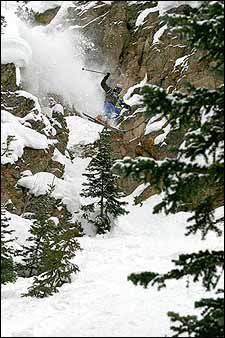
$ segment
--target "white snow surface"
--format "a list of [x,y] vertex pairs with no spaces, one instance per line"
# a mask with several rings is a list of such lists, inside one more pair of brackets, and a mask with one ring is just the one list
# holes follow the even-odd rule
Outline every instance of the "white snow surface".
[[171,129],[171,125],[169,124],[167,125],[162,129],[163,133],[159,135],[154,139],[154,143],[155,145],[159,145],[160,143],[160,145],[165,144],[165,142],[166,138],[169,133]]
[[18,27],[19,21],[18,17],[11,11],[2,8],[2,15],[4,15],[7,25],[3,30],[4,34],[1,34],[1,64],[14,63],[18,67],[24,67],[28,65],[31,60],[32,56],[32,51],[29,44],[21,37],[19,31]]
[[[44,135],[32,129],[21,124],[21,121],[24,122],[24,120],[15,116],[6,110],[1,110],[1,155],[2,153],[1,160],[1,164],[11,163],[15,163],[23,154],[24,148],[27,147],[34,149],[48,149],[49,146],[47,137]],[[11,142],[9,146],[10,152],[5,152],[7,140],[8,136],[14,136],[14,138]]]
[[139,94],[136,94],[134,93],[135,89],[140,89],[146,85],[147,83],[147,74],[146,74],[143,80],[139,83],[129,88],[125,94],[123,98],[124,102],[129,105],[132,106],[137,105],[141,105],[143,102],[143,96]]
[[[184,237],[186,220],[192,214],[181,212],[175,215],[153,214],[153,206],[161,200],[161,196],[154,196],[144,202],[142,206],[133,204],[134,197],[141,194],[147,185],[140,185],[134,193],[125,199],[128,203],[129,214],[119,218],[109,234],[93,237],[85,236],[78,239],[83,249],[73,260],[80,267],[80,272],[72,277],[72,284],[66,284],[60,288],[59,293],[45,299],[25,298],[20,297],[32,283],[33,278],[19,278],[15,284],[2,285],[2,337],[147,337],[162,337],[170,333],[170,323],[167,315],[167,311],[176,311],[185,314],[196,312],[193,308],[193,302],[209,294],[204,291],[200,283],[193,284],[187,289],[185,281],[172,281],[168,283],[168,287],[159,292],[154,288],[145,289],[127,281],[127,277],[131,272],[151,271],[165,272],[173,267],[171,260],[176,258],[181,253],[207,248],[216,249],[223,247],[223,241],[211,233],[206,241],[201,241],[200,235]],[[80,193],[85,178],[82,175],[91,159],[77,157],[72,161],[56,149],[53,159],[65,165],[64,181],[49,173],[39,173],[21,178],[20,183],[29,188],[37,195],[47,190],[47,183],[55,183],[58,190],[58,196],[66,193],[68,198],[72,201],[75,195]],[[11,227],[17,228],[18,244],[22,245],[28,235],[28,221],[19,216],[14,215]],[[73,116],[74,128],[70,128],[70,133],[74,132],[84,123],[89,122]],[[82,141],[78,132],[71,142],[70,147]],[[222,214],[224,208],[218,208],[217,217]],[[96,131],[92,141],[98,136]],[[97,125],[91,124],[93,130]],[[76,188],[76,193],[72,188]]]
[[191,55],[186,55],[182,57],[181,57],[176,60],[174,68],[175,67],[179,67],[177,66],[181,65],[186,62],[186,61],[189,57]]
[[[76,157],[72,160],[68,157],[59,152],[60,151],[56,148],[54,152],[52,160],[57,161],[65,166],[65,168],[63,178],[67,183],[74,185],[75,188],[76,186],[76,191],[79,195],[82,189],[82,183],[86,180],[82,176],[91,160],[91,158],[88,158]],[[82,198],[80,195],[80,199],[82,203]]]
[[64,115],[64,109],[62,105],[58,103],[57,103],[53,106],[52,111],[54,113]]
[[168,27],[166,23],[165,25],[164,25],[160,28],[159,29],[154,35],[153,38],[153,44],[155,44],[160,43],[160,39],[165,31],[166,31],[167,27]]
[[159,11],[159,10],[158,6],[151,8],[147,8],[141,12],[137,18],[136,23],[136,27],[142,26],[144,23],[147,16],[151,13],[153,13]]
[[[22,298],[21,294],[32,284],[33,278],[19,278],[15,284],[2,285],[2,309],[1,316],[3,337],[162,337],[170,334],[170,323],[167,315],[167,311],[175,311],[184,315],[198,313],[193,308],[193,302],[203,297],[208,297],[211,293],[206,293],[199,282],[191,285],[186,289],[186,281],[170,281],[167,288],[159,292],[156,288],[145,289],[140,286],[135,286],[126,279],[131,272],[152,271],[165,272],[173,267],[171,260],[176,258],[180,253],[188,253],[202,249],[219,249],[223,247],[223,240],[211,233],[205,241],[201,241],[200,235],[184,237],[186,221],[191,214],[182,212],[174,215],[153,214],[153,206],[161,201],[161,196],[153,196],[141,205],[134,205],[134,197],[140,195],[147,186],[143,184],[138,187],[135,192],[125,199],[128,203],[129,214],[119,218],[109,234],[93,237],[85,236],[78,239],[83,250],[77,253],[74,262],[80,267],[80,272],[72,277],[72,283],[63,285],[56,295],[43,299]],[[35,178],[37,184],[33,185],[33,192],[38,194],[47,188],[47,183],[55,183],[58,190],[58,197],[64,191],[70,199],[74,198],[74,192],[70,186],[74,185],[78,195],[85,179],[82,175],[91,159],[77,157],[73,161],[55,149],[53,160],[65,164],[64,182],[53,175],[48,173],[41,173],[21,178],[22,186],[32,187]],[[18,215],[12,215],[11,227],[17,228],[18,245],[22,245],[28,235],[29,222]],[[79,134],[71,142],[71,147],[81,141]],[[215,217],[219,218],[223,213],[223,207],[217,209]],[[81,119],[75,119],[77,128],[80,128]],[[76,131],[75,126],[69,133]],[[93,129],[98,125],[92,124]]]
[[185,4],[188,5],[193,8],[197,8],[200,7],[203,1],[158,1],[158,4],[160,15],[162,15],[167,11],[173,8],[176,8],[180,6]]
[[169,124],[167,124],[167,119],[164,117],[161,118],[161,114],[157,114],[157,115],[152,117],[149,121],[145,129],[145,134],[143,135],[147,135],[154,132],[159,132],[159,131],[163,132],[161,133],[157,136],[154,139],[154,144],[157,145],[161,144],[160,145],[164,144],[164,142],[171,129],[171,125]]
[[33,221],[24,218],[15,214],[6,211],[6,215],[5,215],[8,220],[9,224],[9,230],[14,230],[14,231],[11,236],[11,238],[15,238],[15,242],[12,242],[12,246],[16,249],[21,249],[21,247],[29,236],[30,235],[29,230],[31,226],[32,222]]
[[63,1],[29,1],[27,5],[27,7],[33,10],[34,12],[38,13],[42,13],[50,9],[57,8],[55,7],[60,7],[62,5]]
[[143,135],[147,135],[153,132],[157,132],[157,131],[161,130],[167,121],[165,117],[163,117],[163,118],[157,121],[154,121],[153,123],[152,119],[150,119],[145,129],[145,134]]
[[79,144],[83,145],[95,143],[94,142],[99,139],[99,133],[103,130],[103,126],[97,124],[83,118],[76,116],[68,116],[70,117],[66,117],[67,125],[69,129],[70,133],[69,134],[69,139],[67,147],[69,149],[73,146]]
[[73,213],[79,210],[80,206],[79,198],[77,193],[76,186],[71,182],[69,183],[57,177],[51,173],[47,172],[40,172],[33,175],[20,178],[17,182],[17,185],[27,188],[31,194],[37,196],[46,194],[49,190],[51,184],[54,188],[51,195],[57,199],[61,199],[63,204],[65,204],[69,212]]
[[[186,288],[186,281],[172,281],[168,283],[168,287],[159,292],[154,288],[145,289],[140,286],[135,286],[126,279],[131,272],[151,271],[165,272],[172,267],[171,260],[176,258],[180,253],[207,248],[216,249],[221,248],[223,242],[211,233],[207,241],[201,241],[199,235],[184,237],[184,228],[187,217],[191,215],[183,212],[169,216],[152,214],[153,206],[160,200],[160,196],[154,196],[144,203],[142,207],[133,205],[134,194],[128,198],[130,215],[119,218],[117,225],[109,235],[100,235],[94,238],[86,236],[78,239],[83,249],[73,260],[80,268],[80,272],[73,276],[72,284],[66,284],[61,288],[59,293],[45,299],[21,298],[21,293],[25,292],[32,282],[32,278],[19,278],[15,284],[2,285],[2,337],[162,337],[169,333],[170,323],[166,313],[170,310],[185,314],[197,312],[193,308],[193,302],[204,296],[210,296],[210,292],[206,294],[199,282]],[[220,208],[217,212],[221,214]]]
[[[160,16],[161,15],[162,15],[167,11],[173,8],[176,8],[184,4],[187,4],[193,8],[197,8],[201,5],[202,1],[158,1],[158,5],[154,7],[144,9],[139,15],[137,18],[135,26],[138,27],[142,26],[145,22],[145,20],[149,14],[154,13],[158,11]],[[132,4],[136,4],[145,3],[145,1],[129,1],[130,5]]]

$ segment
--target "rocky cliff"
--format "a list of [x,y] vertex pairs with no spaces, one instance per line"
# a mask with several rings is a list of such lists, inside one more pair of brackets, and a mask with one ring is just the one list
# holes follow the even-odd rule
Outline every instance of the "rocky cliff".
[[[199,52],[190,48],[187,41],[181,39],[169,30],[163,19],[165,8],[160,7],[156,1],[75,1],[61,17],[59,29],[69,28],[80,32],[89,43],[85,43],[86,64],[98,66],[103,70],[108,70],[112,73],[111,82],[112,86],[119,82],[123,87],[123,96],[126,92],[127,102],[137,95],[142,86],[143,79],[152,84],[161,86],[171,92],[177,89],[185,91],[188,81],[196,86],[215,88],[221,79],[209,72],[208,65],[199,60]],[[2,109],[12,112],[16,117],[24,119],[24,123],[29,127],[44,135],[48,132],[48,137],[54,140],[47,149],[35,149],[25,146],[23,154],[15,164],[7,163],[2,166],[2,196],[5,201],[11,200],[17,213],[22,213],[26,204],[25,192],[19,188],[15,189],[16,182],[21,177],[21,173],[29,170],[34,174],[38,172],[53,172],[56,176],[61,177],[63,173],[62,164],[53,160],[53,155],[56,148],[64,154],[68,136],[65,122],[61,119],[55,127],[52,135],[51,125],[46,116],[38,108],[34,97],[28,95],[16,85],[16,70],[13,64],[1,65],[2,71]],[[163,120],[159,113],[154,120],[146,119],[141,102],[133,102],[130,111],[125,111],[121,119],[119,127],[126,132],[112,133],[112,148],[115,158],[142,156],[148,156],[159,159],[174,155],[172,148],[176,148],[182,140],[182,133],[170,133],[168,122]],[[49,24],[61,10],[58,6],[42,13],[34,13],[36,24]],[[167,13],[183,13],[188,7],[185,1],[176,1],[176,7],[167,8]],[[138,183],[128,179],[120,182],[122,188],[128,195],[136,188]],[[146,198],[155,192],[149,188],[141,195]]]
[[[61,163],[53,160],[56,149],[64,154],[68,138],[68,132],[65,121],[59,116],[57,116],[54,123],[50,122],[49,118],[43,114],[37,98],[31,94],[21,89],[16,83],[16,68],[14,64],[1,65],[2,81],[2,92],[1,107],[2,111],[1,118],[1,125],[3,134],[2,141],[2,149],[4,149],[1,155],[2,162],[1,169],[1,195],[3,203],[10,201],[9,209],[19,214],[24,213],[27,199],[27,192],[22,188],[16,185],[18,180],[27,173],[34,174],[41,172],[46,172],[53,173],[57,177],[61,177],[63,173],[63,167]],[[49,140],[46,146],[38,142],[39,138],[42,140]],[[13,140],[9,139],[11,135],[15,135]],[[27,211],[31,211],[28,206]]]
[[[200,2],[178,1],[174,2],[140,1],[98,1],[94,2],[86,1],[77,1],[74,6],[68,10],[67,19],[67,24],[78,26],[86,38],[94,44],[94,48],[87,49],[87,64],[104,65],[103,69],[111,71],[112,75],[111,85],[118,83],[124,87],[123,94],[133,85],[134,89],[130,97],[137,94],[140,89],[134,86],[147,77],[147,82],[164,88],[169,92],[176,90],[185,90],[188,83],[198,87],[216,88],[221,81],[219,77],[209,71],[209,65],[200,60],[201,54],[196,50],[191,50],[188,41],[179,37],[169,29],[164,20],[164,14],[183,13],[188,10],[190,4],[199,6]],[[169,127],[167,121],[162,121],[160,115],[152,122],[145,118],[141,105],[134,104],[129,114],[125,114],[124,118],[121,122],[120,128],[128,132],[117,135],[112,135],[112,146],[116,158],[121,158],[125,156],[149,156],[158,160],[170,156],[174,156],[172,149],[178,147],[182,140],[182,132],[176,133],[169,133]],[[138,184],[130,180],[121,181],[122,186],[126,193],[131,193]]]

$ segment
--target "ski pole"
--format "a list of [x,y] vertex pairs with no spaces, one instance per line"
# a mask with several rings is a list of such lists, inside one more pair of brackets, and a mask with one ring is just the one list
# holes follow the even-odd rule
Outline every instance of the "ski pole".
[[83,70],[96,73],[103,74],[105,75],[107,73],[102,72],[89,69],[87,69],[83,67],[82,70]]

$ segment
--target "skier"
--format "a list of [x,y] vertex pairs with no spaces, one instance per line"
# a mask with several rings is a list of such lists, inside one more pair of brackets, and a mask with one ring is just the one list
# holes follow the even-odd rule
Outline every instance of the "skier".
[[[118,118],[120,114],[122,108],[127,108],[129,109],[130,107],[122,101],[119,97],[120,94],[122,90],[122,89],[118,84],[113,90],[107,83],[108,78],[111,74],[108,72],[105,76],[101,82],[101,86],[105,92],[106,93],[104,105],[104,115],[107,121],[108,120]],[[101,116],[96,117],[100,120],[102,120]]]

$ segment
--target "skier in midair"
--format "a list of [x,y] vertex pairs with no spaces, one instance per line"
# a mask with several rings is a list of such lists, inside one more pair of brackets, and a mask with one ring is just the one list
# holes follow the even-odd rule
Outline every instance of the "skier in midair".
[[[104,115],[106,118],[106,120],[115,119],[119,117],[122,108],[126,108],[129,109],[130,107],[121,100],[119,96],[122,90],[122,87],[118,85],[117,84],[115,88],[111,88],[107,83],[107,81],[111,73],[108,72],[102,80],[101,82],[101,86],[105,92],[106,93],[105,97],[104,108]],[[98,116],[98,117],[101,121],[101,117]]]

